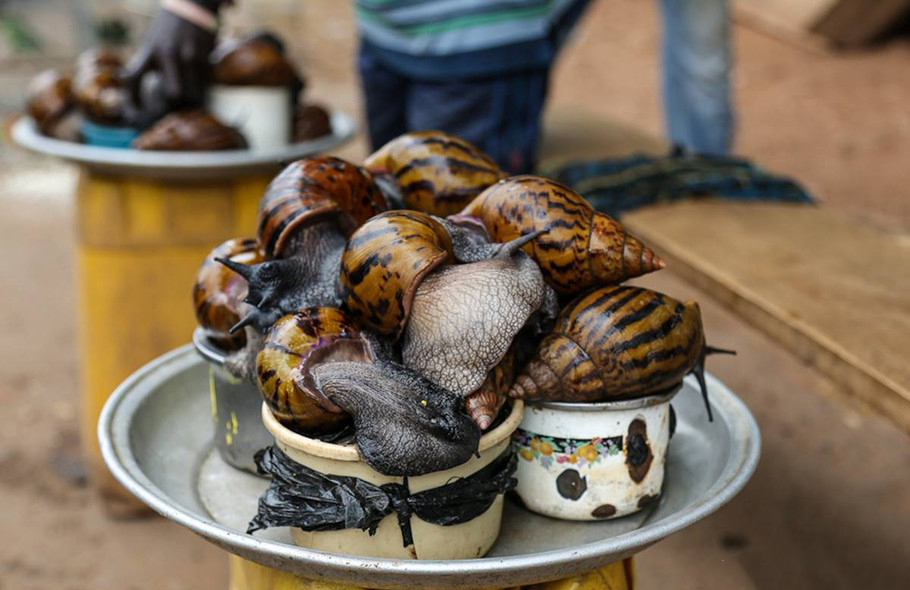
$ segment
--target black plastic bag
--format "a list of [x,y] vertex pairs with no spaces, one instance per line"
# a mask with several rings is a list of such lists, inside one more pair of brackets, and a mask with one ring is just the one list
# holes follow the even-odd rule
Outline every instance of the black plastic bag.
[[374,534],[381,520],[393,511],[397,513],[404,546],[412,544],[410,517],[413,513],[425,521],[444,527],[469,521],[485,512],[499,495],[515,487],[517,482],[512,476],[517,466],[516,456],[509,450],[481,470],[465,478],[457,478],[442,486],[411,495],[405,478],[403,484],[387,484],[378,486],[354,477],[321,474],[295,462],[274,445],[257,453],[256,460],[260,473],[272,475],[272,482],[259,501],[258,513],[249,524],[248,533],[274,526],[293,526],[308,531],[359,529]]

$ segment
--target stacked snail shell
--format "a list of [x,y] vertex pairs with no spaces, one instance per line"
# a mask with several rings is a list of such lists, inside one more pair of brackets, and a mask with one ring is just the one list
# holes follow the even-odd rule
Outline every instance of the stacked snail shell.
[[[706,346],[698,306],[622,282],[665,266],[653,251],[566,186],[532,175],[507,178],[478,148],[442,132],[418,132],[398,138],[368,158],[363,168],[330,156],[291,163],[271,184],[261,200],[255,249],[262,261],[241,261],[227,249],[212,254],[200,271],[222,272],[247,288],[228,288],[226,278],[205,282],[195,301],[210,302],[199,322],[210,322],[214,307],[223,306],[236,323],[225,333],[225,323],[202,325],[235,349],[229,362],[236,376],[255,381],[272,416],[287,428],[308,436],[321,436],[353,423],[355,444],[362,459],[379,473],[390,476],[420,476],[462,465],[476,453],[482,433],[494,428],[505,404],[600,406],[606,402],[648,407],[669,399],[690,371],[702,378]],[[625,459],[624,475],[649,492],[636,495],[636,510],[660,493],[653,476],[663,468],[653,424],[633,416],[634,426],[609,444],[610,452]],[[580,469],[552,484],[562,499],[579,500],[595,482]],[[522,465],[556,443],[552,436],[532,450],[520,446],[530,431],[519,431],[519,494]],[[601,519],[628,513],[629,506],[600,503],[582,518]],[[590,465],[605,443],[591,443]],[[658,419],[666,432],[668,408]],[[245,342],[226,337],[244,332]],[[220,299],[209,294],[208,289],[226,294]],[[576,516],[540,511],[568,519]]]
[[136,149],[151,151],[213,151],[242,149],[248,146],[246,140],[239,131],[225,124],[210,113],[201,109],[191,109],[169,113],[132,141],[131,146]]
[[126,101],[126,92],[118,77],[123,64],[118,54],[110,49],[91,49],[81,54],[78,58],[72,84],[72,90],[75,101],[83,115],[92,122],[102,125],[115,126],[124,124],[124,109]]
[[41,134],[60,139],[76,140],[79,135],[73,131],[74,125],[65,126],[65,123],[75,111],[76,103],[72,88],[72,80],[70,76],[55,70],[45,70],[36,76],[29,84],[26,90],[26,111],[35,121]]

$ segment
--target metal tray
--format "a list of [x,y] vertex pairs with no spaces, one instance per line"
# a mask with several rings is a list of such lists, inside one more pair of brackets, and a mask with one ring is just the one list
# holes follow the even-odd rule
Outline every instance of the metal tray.
[[591,523],[560,521],[536,515],[511,502],[507,502],[500,538],[486,558],[451,561],[412,561],[369,558],[308,550],[290,544],[286,531],[270,531],[252,536],[243,532],[264,482],[254,476],[227,469],[213,451],[207,365],[189,345],[162,356],[135,373],[114,392],[102,412],[98,428],[103,456],[113,474],[123,485],[160,514],[196,532],[217,545],[248,560],[308,578],[379,588],[471,588],[521,585],[566,577],[618,561],[707,516],[733,497],[745,485],[757,465],[760,451],[760,434],[755,421],[743,403],[717,379],[707,376],[716,421],[709,424],[695,383],[688,380],[673,403],[677,416],[677,431],[670,445],[664,489],[659,502],[651,510],[615,520]]
[[29,116],[21,116],[12,127],[12,137],[17,144],[28,149],[83,165],[97,171],[109,174],[174,179],[201,179],[250,174],[256,172],[277,171],[279,165],[333,148],[351,139],[355,135],[356,127],[352,119],[343,113],[335,111],[331,113],[332,134],[310,141],[295,143],[278,149],[262,150],[229,150],[209,152],[175,151],[144,151],[93,146],[50,138],[39,133],[35,121]]

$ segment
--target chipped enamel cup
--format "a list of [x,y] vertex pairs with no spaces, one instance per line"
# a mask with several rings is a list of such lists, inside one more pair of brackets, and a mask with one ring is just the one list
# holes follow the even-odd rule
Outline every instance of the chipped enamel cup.
[[[291,527],[291,535],[295,543],[302,547],[333,553],[386,558],[436,560],[465,559],[481,557],[489,550],[499,535],[503,506],[503,496],[501,493],[484,513],[464,523],[442,526],[426,522],[412,514],[410,520],[413,544],[404,547],[396,513],[389,514],[380,523],[374,535],[359,529],[308,532],[296,527]],[[294,461],[323,474],[356,477],[378,486],[389,483],[403,483],[404,478],[380,474],[362,461],[355,446],[327,443],[295,433],[278,422],[267,406],[262,404],[262,417],[264,424],[273,435],[278,447]],[[474,456],[465,463],[450,469],[407,478],[408,489],[413,493],[440,487],[456,478],[467,477],[493,462],[509,449],[511,436],[520,423],[524,405],[517,400],[504,421],[481,437],[479,445],[479,457]]]
[[671,414],[670,401],[682,386],[677,386],[661,394],[637,399],[598,403],[537,402],[527,404],[523,420],[513,438],[519,459],[516,474],[518,481],[516,491],[528,509],[547,516],[568,520],[592,521],[620,517],[640,510],[659,497],[663,483],[666,455],[671,432]]
[[237,379],[224,368],[225,352],[209,341],[203,329],[197,328],[193,335],[193,343],[198,353],[208,362],[209,368],[208,382],[211,401],[212,420],[214,427],[213,442],[221,457],[232,466],[258,475],[254,459],[255,452],[272,445],[273,438],[262,423],[260,409],[262,398],[256,385],[251,382]]

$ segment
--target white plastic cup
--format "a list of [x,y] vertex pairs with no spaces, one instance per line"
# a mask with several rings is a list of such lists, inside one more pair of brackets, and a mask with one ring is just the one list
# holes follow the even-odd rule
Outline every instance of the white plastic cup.
[[214,85],[210,90],[208,100],[208,110],[222,122],[235,128],[243,134],[251,150],[267,150],[279,148],[290,145],[292,137],[291,89],[286,87]]

